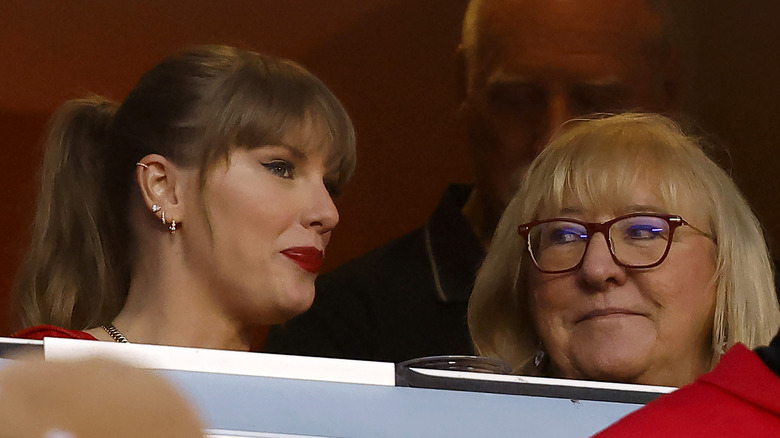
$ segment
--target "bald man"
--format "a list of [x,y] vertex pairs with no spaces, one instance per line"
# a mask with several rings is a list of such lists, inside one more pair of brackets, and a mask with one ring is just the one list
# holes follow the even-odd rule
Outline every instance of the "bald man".
[[663,112],[675,109],[677,101],[676,72],[673,54],[666,33],[668,21],[665,2],[646,0],[472,0],[467,9],[458,54],[462,97],[461,114],[469,129],[469,140],[476,179],[473,186],[450,186],[425,226],[361,257],[318,279],[316,301],[308,312],[271,331],[264,350],[269,352],[397,362],[416,357],[449,354],[474,354],[465,317],[475,275],[502,211],[518,186],[522,174],[556,128],[570,118],[595,112],[614,112],[627,109]]

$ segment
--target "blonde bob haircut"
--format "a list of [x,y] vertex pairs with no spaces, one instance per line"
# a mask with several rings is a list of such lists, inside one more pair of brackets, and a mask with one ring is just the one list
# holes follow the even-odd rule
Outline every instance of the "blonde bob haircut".
[[695,211],[705,222],[698,224],[712,235],[715,243],[716,271],[713,279],[717,293],[712,334],[712,368],[716,365],[725,349],[739,341],[750,348],[768,344],[780,324],[780,317],[773,279],[773,268],[760,225],[745,199],[728,174],[703,152],[701,139],[686,134],[674,122],[660,115],[627,113],[572,122],[555,134],[549,144],[531,165],[520,188],[509,204],[498,225],[485,261],[479,271],[469,305],[468,320],[473,341],[479,354],[509,361],[516,373],[532,375],[545,374],[532,364],[540,342],[529,307],[531,298],[528,286],[528,271],[533,268],[523,240],[517,233],[518,225],[552,216],[561,209],[565,200],[576,199],[585,210],[630,204],[633,188],[640,184],[653,190],[664,208],[674,215],[683,204],[690,211]]

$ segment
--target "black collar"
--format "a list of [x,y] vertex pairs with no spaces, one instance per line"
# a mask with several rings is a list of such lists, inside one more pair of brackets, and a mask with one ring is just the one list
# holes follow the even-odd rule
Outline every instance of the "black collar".
[[423,230],[428,258],[438,298],[444,302],[467,302],[470,296],[476,274],[485,256],[485,252],[479,240],[474,234],[467,220],[462,214],[462,210],[470,195],[472,187],[468,185],[451,185],[443,195],[439,204]]

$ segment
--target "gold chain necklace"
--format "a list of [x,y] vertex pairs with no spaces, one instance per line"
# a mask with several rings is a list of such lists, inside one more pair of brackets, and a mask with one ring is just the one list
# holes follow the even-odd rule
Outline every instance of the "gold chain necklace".
[[110,324],[111,325],[102,325],[101,327],[112,337],[115,342],[122,343],[130,343],[128,340],[114,325]]

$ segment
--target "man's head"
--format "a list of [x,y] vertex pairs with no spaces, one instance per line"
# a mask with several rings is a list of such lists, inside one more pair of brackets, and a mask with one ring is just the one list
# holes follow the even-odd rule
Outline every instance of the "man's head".
[[480,198],[482,221],[491,230],[519,183],[520,176],[531,161],[545,145],[553,130],[571,118],[594,112],[616,112],[627,109],[662,112],[675,108],[676,102],[676,79],[672,53],[666,34],[667,16],[664,2],[649,0],[471,0],[465,17],[460,55],[462,61],[463,111],[470,130],[470,140],[475,168],[477,194]]

